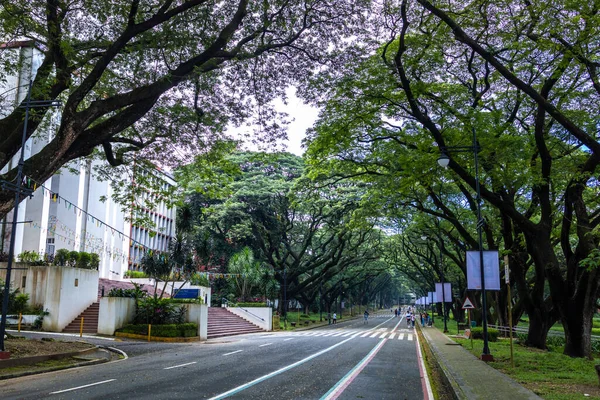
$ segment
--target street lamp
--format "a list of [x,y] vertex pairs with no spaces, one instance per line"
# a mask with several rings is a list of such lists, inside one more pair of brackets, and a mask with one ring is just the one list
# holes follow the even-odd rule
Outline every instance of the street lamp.
[[14,206],[10,240],[3,297],[2,310],[0,325],[0,353],[5,353],[5,347],[4,338],[6,330],[6,322],[8,311],[8,306],[12,266],[16,236],[16,229],[19,204],[22,198],[33,195],[33,191],[26,186],[23,187],[24,152],[27,139],[27,134],[29,111],[32,108],[49,107],[55,107],[60,105],[60,101],[54,100],[31,100],[31,96],[32,82],[30,81],[28,90],[27,99],[24,105],[19,107],[25,108],[24,128],[23,129],[20,154],[19,158],[15,183],[6,181],[1,182],[2,189],[15,191],[15,202]]
[[477,143],[475,127],[472,127],[472,146],[440,146],[441,154],[437,161],[441,167],[447,168],[451,161],[448,155],[451,152],[474,152],[475,177],[477,216],[477,226],[480,268],[482,301],[482,323],[484,344],[481,359],[485,361],[493,361],[493,357],[490,353],[488,339],[486,292],[484,272],[483,247],[482,230],[484,222],[481,216],[481,199],[479,173],[479,165],[478,154],[481,149]]

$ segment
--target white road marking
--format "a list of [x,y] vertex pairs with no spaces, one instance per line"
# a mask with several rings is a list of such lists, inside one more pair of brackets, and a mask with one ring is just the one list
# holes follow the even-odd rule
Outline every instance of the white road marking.
[[367,332],[361,335],[361,337],[365,337],[370,334],[372,333],[369,331],[367,331]]
[[377,332],[373,333],[370,337],[373,338],[379,335],[380,333],[381,332]]
[[284,339],[284,341],[294,340],[292,339],[294,338],[286,338],[288,339]]
[[405,335],[404,333],[400,333],[398,337],[399,340],[403,340]]
[[413,340],[413,335],[412,334],[408,334],[408,340],[411,341]]
[[394,338],[396,334],[395,332],[392,332],[389,337],[389,339],[394,339]]
[[242,391],[256,384],[278,375],[300,365],[334,349],[346,343],[353,338],[348,338],[334,345],[320,351],[301,360],[272,372],[263,376],[246,383],[228,391],[215,396],[208,400],[219,400],[224,399]]
[[384,332],[380,337],[381,339],[385,338],[388,333],[386,332]]
[[261,345],[258,347],[263,347],[272,345],[274,343],[269,343]]
[[332,337],[335,337],[343,335],[345,332],[343,331],[339,333],[333,335]]
[[169,370],[170,369],[182,367],[198,363],[196,362],[189,362],[189,363],[173,366],[164,368],[165,370]]
[[238,350],[236,351],[235,351],[223,354],[223,356],[226,356],[241,352],[244,350]]
[[58,394],[76,390],[89,387],[98,385],[111,382],[117,380],[115,379],[109,379],[111,380],[107,380],[90,384],[85,385],[67,389],[59,391],[51,392],[48,394]]
[[425,386],[424,400],[430,400],[434,399],[427,371],[422,355],[420,345],[420,341],[418,335],[417,336],[416,345],[417,349],[417,353],[419,361],[419,367],[421,374],[421,378],[424,380]]
[[354,332],[355,331],[351,331],[347,333],[342,336],[345,337],[352,335]]

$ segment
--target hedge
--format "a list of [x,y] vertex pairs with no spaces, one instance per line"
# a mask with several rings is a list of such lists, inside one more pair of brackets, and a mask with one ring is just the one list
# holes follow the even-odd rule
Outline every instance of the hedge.
[[[198,325],[194,323],[186,323],[182,324],[153,325],[151,329],[151,336],[156,337],[193,337],[198,336]],[[118,330],[118,332],[142,335],[148,335],[148,324],[129,324]]]
[[267,307],[267,304],[263,302],[241,302],[236,304],[237,307]]
[[[483,339],[483,328],[481,327],[476,327],[471,329],[471,334],[474,340],[475,339]],[[488,340],[491,342],[496,342],[498,338],[500,332],[496,329],[489,329],[489,327],[487,331],[488,333]]]

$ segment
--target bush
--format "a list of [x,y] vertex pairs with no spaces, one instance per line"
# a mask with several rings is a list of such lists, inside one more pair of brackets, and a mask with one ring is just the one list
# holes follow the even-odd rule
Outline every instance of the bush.
[[136,293],[135,289],[134,289],[113,288],[108,292],[107,297],[121,297],[132,298],[136,298]]
[[[473,338],[474,339],[483,339],[483,328],[481,327],[476,327],[471,329],[471,334]],[[496,342],[498,338],[500,332],[496,329],[489,329],[488,327],[488,340],[491,342]]]
[[203,299],[199,298],[188,298],[178,299],[172,298],[171,297],[170,302],[174,304],[204,304],[204,303]]
[[[194,323],[184,323],[180,324],[152,325],[151,332],[151,336],[158,337],[193,337],[197,336],[198,329],[198,325]],[[129,324],[118,330],[118,332],[142,335],[148,335],[148,324]]]
[[41,261],[40,260],[40,254],[35,251],[25,251],[20,254],[19,254],[18,258],[21,263],[25,263],[29,264],[37,262]]
[[15,297],[13,302],[11,306],[10,303],[8,307],[12,309],[8,312],[20,313],[24,313],[26,311],[27,307],[27,303],[29,300],[29,294],[23,293],[18,293]]
[[124,278],[130,278],[135,279],[144,278],[148,278],[148,275],[142,271],[139,271],[129,270],[124,273]]
[[262,302],[241,302],[236,304],[237,307],[267,307],[266,303]]
[[54,259],[54,265],[61,266],[66,266],[69,255],[69,250],[65,249],[60,249],[56,251]]

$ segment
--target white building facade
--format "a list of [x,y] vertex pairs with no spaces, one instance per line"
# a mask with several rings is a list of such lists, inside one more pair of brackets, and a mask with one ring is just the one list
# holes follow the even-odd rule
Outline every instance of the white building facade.
[[[137,206],[135,212],[146,213],[155,226],[151,229],[131,225],[133,204],[125,206],[115,203],[112,198],[113,190],[110,182],[97,180],[93,171],[95,162],[87,159],[73,161],[44,183],[29,183],[36,188],[32,197],[19,203],[14,254],[16,258],[25,251],[34,251],[43,255],[53,255],[59,248],[98,254],[100,258],[99,273],[101,278],[121,280],[128,269],[139,269],[139,264],[144,254],[150,250],[166,251],[175,231],[175,209],[168,208],[164,201],[154,201],[154,209],[141,209]],[[5,115],[21,103],[27,94],[29,81],[35,74],[42,61],[42,54],[31,41],[12,43],[7,51],[13,52],[21,67],[21,73],[16,76],[6,76],[0,84],[0,116]],[[27,141],[24,156],[26,160],[41,149],[51,140],[60,119],[57,114],[49,117],[48,129],[43,129]],[[2,221],[0,251],[8,254],[12,216],[12,212]],[[160,171],[152,171],[153,176],[163,185],[174,186],[175,182],[171,176]],[[17,165],[19,155],[16,155],[9,166],[5,167],[0,173],[4,173]],[[152,197],[152,193],[148,191],[144,196]]]

